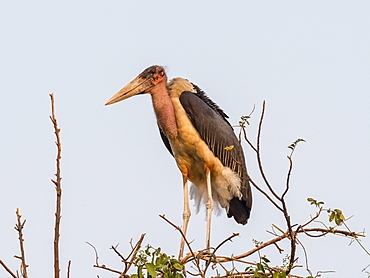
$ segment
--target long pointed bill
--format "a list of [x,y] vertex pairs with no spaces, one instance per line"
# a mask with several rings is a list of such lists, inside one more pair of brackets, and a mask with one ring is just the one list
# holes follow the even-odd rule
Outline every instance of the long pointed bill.
[[140,77],[140,75],[137,77],[129,83],[113,96],[109,99],[105,105],[109,105],[115,103],[133,96],[144,92],[148,89],[154,86],[152,83],[151,79],[145,78]]

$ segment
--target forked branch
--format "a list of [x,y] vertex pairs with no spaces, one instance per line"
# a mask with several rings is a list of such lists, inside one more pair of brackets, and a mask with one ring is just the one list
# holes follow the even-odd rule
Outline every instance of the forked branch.
[[28,265],[26,263],[24,247],[23,241],[24,243],[23,234],[23,229],[26,221],[25,219],[22,223],[21,218],[22,217],[19,212],[19,210],[17,207],[16,211],[17,219],[17,223],[14,228],[18,232],[18,236],[20,248],[21,256],[14,256],[17,258],[21,260],[21,271],[22,275],[24,278],[28,278],[27,269]]

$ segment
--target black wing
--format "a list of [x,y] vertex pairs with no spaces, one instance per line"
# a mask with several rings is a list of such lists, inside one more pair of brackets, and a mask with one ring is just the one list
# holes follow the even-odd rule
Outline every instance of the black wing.
[[168,139],[165,135],[161,128],[159,126],[158,124],[158,127],[160,134],[162,140],[168,150],[173,157],[173,153],[171,148],[170,143]]
[[[237,222],[242,224],[246,224],[249,217],[252,204],[252,196],[242,148],[230,124],[226,119],[227,115],[213,102],[203,94],[199,96],[195,93],[189,92],[183,92],[180,97],[180,101],[194,127],[195,127],[201,137],[206,143],[215,156],[219,158],[223,165],[228,167],[233,171],[238,174],[241,180],[241,187],[242,199],[235,197],[230,201],[230,205],[228,213],[228,217],[234,217]],[[207,101],[205,101],[205,96]]]

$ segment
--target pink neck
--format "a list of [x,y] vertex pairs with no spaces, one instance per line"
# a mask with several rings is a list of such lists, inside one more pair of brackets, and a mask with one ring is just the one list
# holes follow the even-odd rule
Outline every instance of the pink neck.
[[172,102],[168,94],[166,86],[166,81],[161,82],[154,87],[151,91],[152,101],[154,109],[159,126],[166,136],[168,138],[172,139],[177,137],[177,128],[176,119]]

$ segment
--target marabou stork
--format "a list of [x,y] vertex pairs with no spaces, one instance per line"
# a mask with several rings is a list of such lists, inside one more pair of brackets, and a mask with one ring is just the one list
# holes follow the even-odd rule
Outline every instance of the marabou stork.
[[[161,137],[166,147],[175,160],[183,178],[184,202],[183,221],[182,232],[186,234],[190,213],[188,186],[188,180],[194,184],[191,189],[191,194],[198,206],[202,200],[206,203],[207,215],[206,249],[210,249],[210,233],[211,217],[214,203],[225,209],[229,218],[233,216],[236,222],[245,225],[249,219],[252,203],[252,196],[242,148],[230,124],[227,120],[227,116],[220,107],[210,100],[200,88],[183,78],[174,78],[168,84],[166,74],[163,67],[155,65],[146,69],[111,98],[107,101],[106,105],[112,104],[138,94],[150,94],[158,124]],[[184,243],[182,239],[179,257],[182,258]]]

